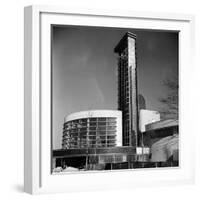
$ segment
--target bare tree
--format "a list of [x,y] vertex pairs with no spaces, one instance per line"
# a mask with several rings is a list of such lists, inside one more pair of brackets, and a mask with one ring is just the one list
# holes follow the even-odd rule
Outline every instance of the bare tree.
[[165,97],[160,98],[160,102],[164,105],[163,106],[161,110],[161,114],[162,118],[167,119],[171,118],[176,119],[178,119],[178,92],[179,88],[178,81],[178,75],[174,76],[170,79],[167,79],[163,81],[163,85],[166,87],[168,92],[167,93]]

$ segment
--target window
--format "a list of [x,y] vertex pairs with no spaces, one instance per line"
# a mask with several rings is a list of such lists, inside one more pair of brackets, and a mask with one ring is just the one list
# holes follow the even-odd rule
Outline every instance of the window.
[[116,122],[107,122],[107,126],[112,126],[116,125]]
[[91,131],[90,130],[89,135],[96,135],[96,132],[95,131]]
[[97,131],[97,135],[102,136],[106,135],[106,131]]
[[105,127],[101,126],[103,127],[98,127],[97,130],[106,130],[106,127]]
[[89,129],[93,131],[96,130],[96,127],[90,127]]
[[116,131],[107,131],[107,135],[116,135]]
[[92,140],[96,140],[96,136],[94,135],[89,135],[89,140],[92,139]]
[[107,130],[116,130],[116,126],[109,126],[108,125]]
[[106,138],[106,136],[100,136],[100,140],[105,140]]
[[106,122],[98,122],[98,126],[106,126]]
[[109,118],[106,120],[109,122],[116,122],[116,118],[111,118],[113,117]]
[[97,120],[97,118],[89,118],[89,121],[92,122],[96,122]]
[[95,122],[90,122],[89,126],[97,126],[97,123]]
[[86,136],[87,135],[87,131],[80,131],[80,136]]
[[106,118],[98,118],[98,121],[106,121]]
[[110,140],[115,140],[116,136],[114,135],[109,136],[111,135],[107,136],[107,139]]

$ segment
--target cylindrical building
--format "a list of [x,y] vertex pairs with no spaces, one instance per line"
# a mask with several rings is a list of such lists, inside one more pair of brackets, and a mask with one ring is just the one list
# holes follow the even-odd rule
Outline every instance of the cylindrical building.
[[111,147],[122,146],[122,115],[121,111],[111,110],[92,110],[86,111],[78,112],[71,114],[65,118],[63,130],[62,149],[73,149],[92,148]]

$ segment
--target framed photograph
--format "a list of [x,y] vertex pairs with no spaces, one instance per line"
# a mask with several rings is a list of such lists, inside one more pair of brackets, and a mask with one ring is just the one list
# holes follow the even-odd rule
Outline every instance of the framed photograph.
[[194,17],[189,15],[156,13],[145,13],[129,11],[91,10],[86,10],[49,6],[31,6],[25,8],[25,97],[24,184],[25,192],[34,194],[42,193],[78,191],[118,188],[130,188],[141,186],[179,184],[192,183],[194,179],[194,134],[190,129],[189,123],[193,120],[190,108],[191,99],[189,93],[191,86],[190,79],[193,73]]

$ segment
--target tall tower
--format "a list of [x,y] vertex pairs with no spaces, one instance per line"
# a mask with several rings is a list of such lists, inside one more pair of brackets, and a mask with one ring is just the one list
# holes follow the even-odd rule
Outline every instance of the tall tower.
[[127,32],[120,41],[117,45],[114,50],[115,53],[118,53],[119,57],[118,58],[118,109],[122,111],[123,129],[123,146],[137,146],[138,126],[138,111],[137,104],[138,106],[137,93],[137,74],[136,51],[136,35],[130,32]]

